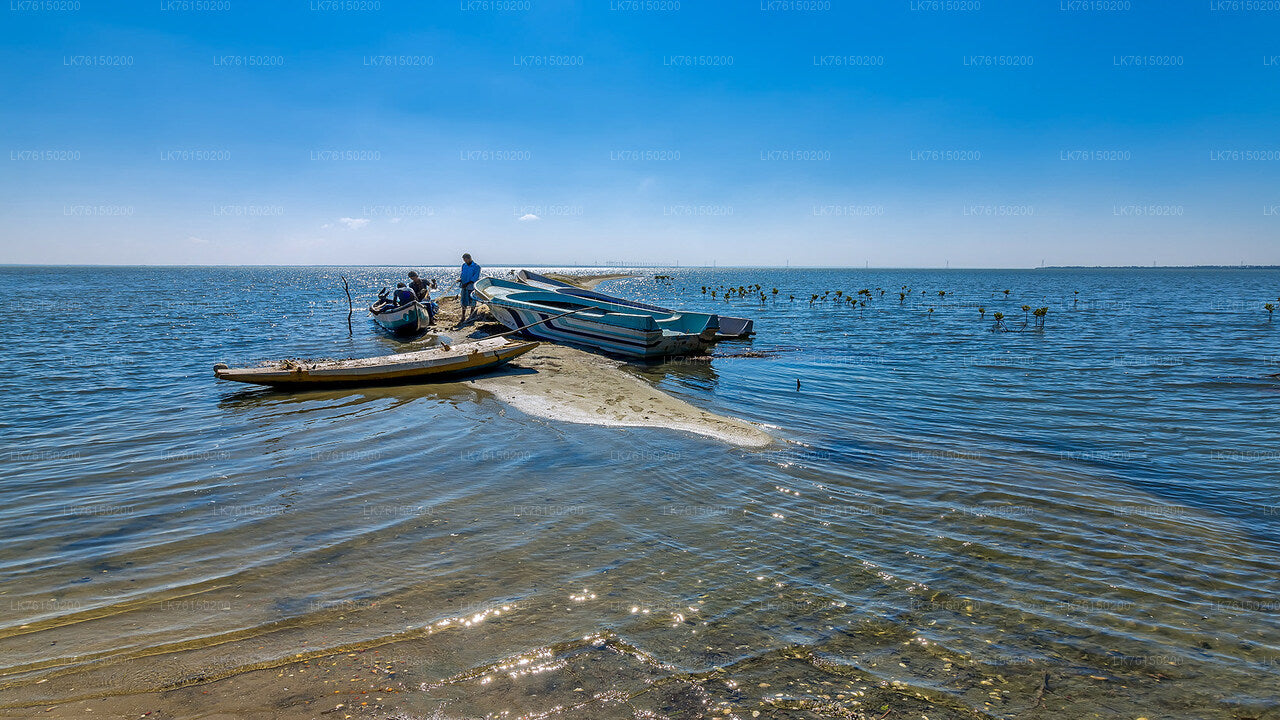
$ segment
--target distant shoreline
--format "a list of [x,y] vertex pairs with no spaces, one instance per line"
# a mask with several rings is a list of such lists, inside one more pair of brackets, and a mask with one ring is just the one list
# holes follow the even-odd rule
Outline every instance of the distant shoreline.
[[[1014,267],[890,267],[799,265],[772,266],[763,265],[591,265],[505,263],[490,263],[484,267],[591,270],[710,269],[752,269],[773,270],[778,269],[888,271],[1012,271],[1039,270],[1280,270],[1280,265],[1179,265],[1157,266],[1130,265],[1126,266],[1091,266],[1081,265]],[[321,264],[317,265],[255,264],[178,265],[162,264],[58,264],[36,263],[0,263],[0,269],[37,268],[112,268],[116,269],[133,268],[171,269],[202,268],[456,268],[458,264],[444,265],[414,264]]]
[[1032,268],[1038,270],[1181,270],[1280,270],[1280,265],[1181,265],[1159,266],[1090,266],[1071,265],[1067,266],[1044,266]]

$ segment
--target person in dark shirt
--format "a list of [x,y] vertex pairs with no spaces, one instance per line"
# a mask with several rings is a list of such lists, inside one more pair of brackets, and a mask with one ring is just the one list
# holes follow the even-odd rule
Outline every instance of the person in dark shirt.
[[409,288],[414,291],[416,298],[426,307],[428,314],[429,324],[435,325],[434,312],[434,304],[431,300],[430,295],[430,291],[434,284],[420,278],[416,271],[411,271],[407,274],[410,279]]
[[416,296],[413,290],[406,287],[404,283],[397,283],[396,289],[393,295],[393,299],[397,307],[416,301]]
[[427,299],[429,295],[429,286],[427,282],[420,278],[416,271],[411,271],[407,274],[410,280],[409,284],[409,288],[413,290],[418,300],[423,301]]

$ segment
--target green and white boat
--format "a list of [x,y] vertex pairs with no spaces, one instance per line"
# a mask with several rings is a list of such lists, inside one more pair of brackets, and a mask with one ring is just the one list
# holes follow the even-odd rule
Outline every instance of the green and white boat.
[[369,312],[377,324],[387,332],[399,337],[406,338],[418,337],[430,328],[429,319],[430,315],[424,303],[415,300],[407,303],[397,305],[387,294],[385,287],[380,293],[377,301],[369,307]]

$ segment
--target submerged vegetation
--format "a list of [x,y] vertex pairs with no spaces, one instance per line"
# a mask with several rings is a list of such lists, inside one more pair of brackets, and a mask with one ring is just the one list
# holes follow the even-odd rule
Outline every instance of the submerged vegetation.
[[[913,299],[915,309],[922,309],[924,318],[933,319],[935,314],[945,316],[949,309],[958,308],[976,309],[981,322],[986,322],[990,304],[999,304],[1013,300],[1012,288],[993,289],[986,304],[955,299],[963,296],[950,289],[922,290],[918,292],[905,283],[897,291],[899,307],[906,308],[908,299]],[[809,292],[808,306],[816,308],[825,303],[858,311],[857,319],[865,319],[868,306],[874,312],[885,312],[888,308],[875,305],[875,299],[884,297],[888,292],[884,287],[865,287],[858,289],[844,289],[830,288]],[[736,285],[700,286],[701,293],[728,302],[738,299],[758,299],[762,307],[766,306],[770,297],[775,302],[784,295],[792,303],[797,297],[776,286],[766,289],[758,283]],[[1012,306],[1023,311],[1023,323],[1010,328],[1005,310],[992,312],[993,323],[989,327],[990,332],[1020,332],[1028,330],[1045,331],[1051,305],[1036,306],[1026,302]],[[1080,312],[1081,290],[1071,290],[1069,295],[1058,300],[1059,306],[1066,312]],[[1273,321],[1274,312],[1280,301],[1278,297],[1276,303],[1268,302],[1263,305],[1269,322]],[[674,276],[654,275],[655,282],[669,284]],[[937,303],[928,304],[929,295],[936,295]]]
[[[864,319],[868,305],[874,305],[874,300],[887,294],[884,287],[864,287],[856,290],[829,288],[809,293],[808,304],[812,307],[829,302],[858,310],[858,319]],[[758,299],[761,305],[766,306],[770,297],[776,302],[783,291],[777,287],[766,289],[759,283],[745,284],[703,285],[699,289],[701,294],[726,302],[736,300]],[[920,305],[924,305],[925,299],[933,292],[940,303],[924,306],[924,317],[932,319],[936,313],[951,307],[974,307],[978,311],[980,320],[985,322],[989,309],[984,305],[969,304],[954,300],[956,293],[949,289],[919,290]],[[1034,329],[1044,330],[1049,306],[1034,308],[1029,304],[1021,304],[1024,318],[1021,327],[1014,329],[1006,325],[1004,312],[995,312],[991,331],[1012,332],[1024,330],[1031,326],[1031,317],[1035,318]],[[915,291],[908,284],[902,284],[898,293],[899,305],[904,306]],[[653,275],[655,282],[670,285],[674,275]],[[1078,307],[1080,290],[1073,290],[1070,309]],[[1013,289],[1006,288],[995,292],[1006,300],[1010,298]],[[794,302],[797,297],[793,294],[786,294],[787,300]],[[1266,307],[1270,316],[1274,308],[1269,302]]]

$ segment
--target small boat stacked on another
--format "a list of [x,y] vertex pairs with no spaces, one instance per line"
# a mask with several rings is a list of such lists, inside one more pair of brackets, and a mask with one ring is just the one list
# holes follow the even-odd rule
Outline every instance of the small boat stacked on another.
[[425,305],[417,300],[397,305],[388,295],[385,287],[375,303],[368,308],[376,323],[389,333],[403,337],[414,337],[427,331],[430,327],[429,314]]
[[[526,270],[519,270],[515,274],[518,281],[533,287],[572,296],[603,301],[615,304],[658,313],[672,313],[679,312],[671,309],[630,300],[591,290],[585,289]],[[716,339],[741,339],[754,334],[754,321],[750,319],[717,315],[719,324]]]
[[444,344],[422,350],[371,358],[311,362],[287,360],[246,368],[232,368],[220,363],[214,366],[217,379],[256,384],[295,388],[308,387],[347,386],[445,381],[495,368],[537,347],[537,342],[511,341],[504,337],[495,337],[454,345]]
[[590,346],[616,354],[643,358],[702,353],[714,339],[719,325],[718,315],[681,312],[623,304],[590,297],[559,293],[522,283],[492,278],[483,278],[475,284],[475,294],[504,325],[531,337]]

